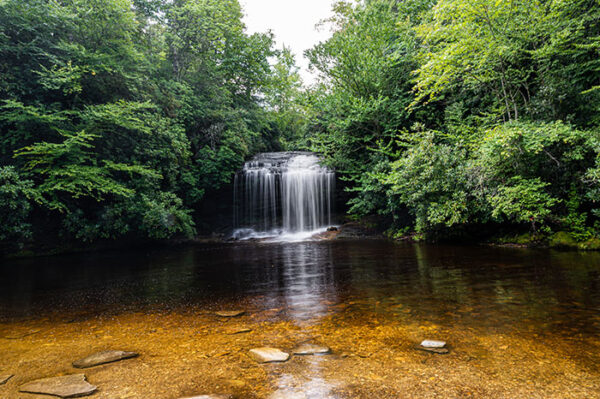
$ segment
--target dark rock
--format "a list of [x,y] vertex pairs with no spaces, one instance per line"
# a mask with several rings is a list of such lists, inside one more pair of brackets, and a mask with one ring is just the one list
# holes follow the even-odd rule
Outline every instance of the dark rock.
[[439,354],[448,354],[449,352],[450,351],[446,348],[427,348],[419,346],[417,346],[416,349],[432,353]]
[[110,363],[139,356],[139,354],[134,352],[128,352],[120,351],[108,350],[93,354],[85,358],[73,362],[73,366],[76,368],[87,368],[97,366],[103,364]]
[[0,375],[0,385],[2,385],[8,382],[14,375]]
[[255,360],[260,363],[281,362],[286,362],[289,358],[289,354],[281,351],[281,350],[274,348],[262,347],[264,348],[256,348],[249,351],[251,357]]
[[235,335],[239,334],[248,333],[252,331],[252,329],[248,328],[240,328],[236,329],[229,330],[227,334],[231,335]]
[[71,398],[92,395],[98,388],[88,383],[84,374],[77,374],[75,375],[70,375],[55,377],[41,379],[30,382],[23,385],[19,388],[19,392],[57,396],[63,398]]
[[338,231],[338,228],[334,226],[330,227],[329,228],[328,226],[327,231],[330,232]]

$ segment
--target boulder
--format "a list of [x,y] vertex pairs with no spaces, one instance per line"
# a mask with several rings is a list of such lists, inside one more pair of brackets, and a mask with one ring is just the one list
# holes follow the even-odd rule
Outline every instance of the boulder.
[[73,362],[73,366],[76,368],[87,368],[97,366],[103,364],[110,363],[139,356],[139,354],[135,352],[129,352],[112,350],[108,350],[93,354],[85,358]]
[[307,343],[308,344],[303,344],[293,350],[293,354],[298,355],[307,355],[322,354],[326,354],[330,353],[330,348],[325,346],[315,344],[311,344]]
[[264,347],[262,348],[256,348],[249,351],[250,356],[255,360],[260,363],[281,362],[286,362],[289,358],[289,354],[275,348]]
[[97,387],[88,383],[84,374],[78,374],[74,375],[68,375],[41,379],[29,382],[23,385],[19,388],[20,392],[36,394],[49,395],[57,396],[63,398],[72,398],[86,396],[90,395],[96,391]]

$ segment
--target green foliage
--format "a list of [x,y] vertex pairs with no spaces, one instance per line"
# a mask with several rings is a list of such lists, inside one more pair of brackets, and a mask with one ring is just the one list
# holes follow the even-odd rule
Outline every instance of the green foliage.
[[[324,154],[332,166],[336,167],[351,194],[349,212],[359,215],[374,213],[391,216],[393,228],[406,233],[406,223],[422,234],[442,228],[460,229],[467,225],[499,224],[528,227],[534,232],[548,232],[550,228],[566,229],[581,242],[597,234],[594,225],[600,225],[598,203],[600,196],[600,141],[598,128],[600,112],[600,3],[594,0],[560,1],[445,0],[397,2],[374,0],[338,2],[332,19],[333,37],[308,52],[313,68],[321,73],[321,83],[308,94],[313,108],[309,138],[312,148]],[[413,219],[404,221],[406,213]]]
[[6,167],[0,167],[0,210],[0,242],[9,242],[11,247],[18,247],[21,242],[32,238],[31,224],[29,218],[32,207],[30,202],[37,196],[33,188],[33,182],[22,178],[17,172],[14,167],[8,166]]
[[506,185],[499,186],[496,193],[489,198],[491,204],[493,208],[492,213],[492,217],[499,218],[497,217],[504,216],[511,220],[518,222],[530,222],[534,232],[536,228],[536,221],[543,221],[552,213],[552,208],[559,200],[551,197],[545,190],[549,183],[544,183],[539,178],[533,179],[523,179],[520,175],[510,179]]
[[297,137],[301,116],[292,113],[299,88],[289,52],[282,59],[287,69],[269,64],[269,58],[276,55],[271,34],[247,34],[242,20],[242,10],[237,0],[67,0],[1,0],[0,5],[0,167],[3,172],[2,208],[15,209],[11,220],[4,221],[1,241],[16,237],[20,240],[43,239],[31,235],[37,225],[45,223],[61,237],[89,242],[122,237],[161,239],[178,235],[189,236],[194,234],[193,208],[199,208],[205,193],[226,184],[248,156],[255,152],[279,147],[280,136]]
[[422,232],[436,225],[444,225],[448,227],[468,222],[471,216],[478,208],[472,204],[478,200],[473,197],[467,170],[467,154],[464,149],[456,148],[449,145],[435,143],[435,134],[429,133],[419,138],[414,145],[408,148],[401,158],[391,163],[391,173],[378,175],[379,181],[389,187],[388,195],[392,196],[401,204],[409,209],[415,218],[415,227],[418,232]]

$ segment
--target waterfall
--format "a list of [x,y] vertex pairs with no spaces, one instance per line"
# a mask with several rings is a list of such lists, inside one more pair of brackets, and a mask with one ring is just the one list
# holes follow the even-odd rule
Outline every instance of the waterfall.
[[243,170],[236,174],[234,182],[234,223],[235,229],[233,237],[239,239],[294,235],[298,237],[311,235],[332,225],[333,199],[335,184],[335,172],[319,164],[319,159],[315,154],[307,152],[260,153],[250,161],[245,163]]

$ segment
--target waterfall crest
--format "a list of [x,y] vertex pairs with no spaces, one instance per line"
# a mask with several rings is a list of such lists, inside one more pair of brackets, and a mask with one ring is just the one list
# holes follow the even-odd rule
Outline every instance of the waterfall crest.
[[234,223],[235,229],[233,237],[239,239],[291,236],[300,238],[314,234],[332,224],[333,204],[335,185],[335,172],[321,165],[317,156],[309,152],[261,153],[245,164],[243,169],[235,175],[234,188]]

